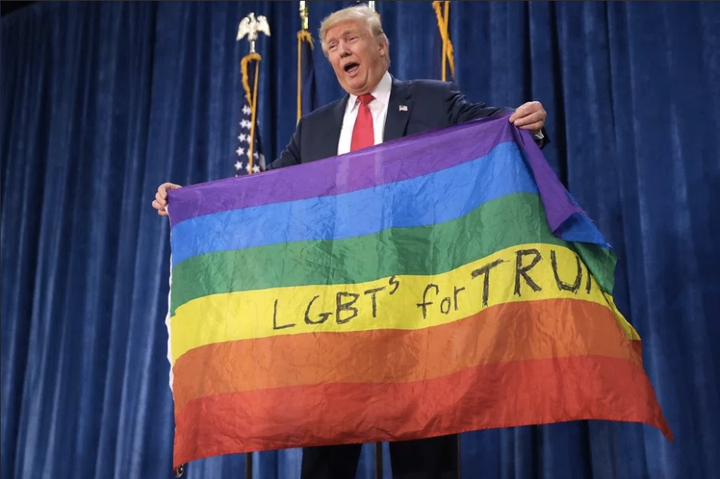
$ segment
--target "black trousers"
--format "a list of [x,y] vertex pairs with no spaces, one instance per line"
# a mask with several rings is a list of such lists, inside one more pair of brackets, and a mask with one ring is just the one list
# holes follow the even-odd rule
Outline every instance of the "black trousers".
[[[425,439],[389,443],[391,465],[394,479],[459,479],[458,435],[451,435]],[[362,444],[327,446],[304,448],[303,453],[301,479],[355,479],[361,451]]]

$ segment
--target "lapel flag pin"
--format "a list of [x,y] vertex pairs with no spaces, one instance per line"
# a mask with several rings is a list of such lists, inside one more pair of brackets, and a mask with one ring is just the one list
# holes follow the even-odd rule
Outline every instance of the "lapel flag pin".
[[407,112],[408,111],[408,107],[405,105],[399,105],[399,111],[403,112]]

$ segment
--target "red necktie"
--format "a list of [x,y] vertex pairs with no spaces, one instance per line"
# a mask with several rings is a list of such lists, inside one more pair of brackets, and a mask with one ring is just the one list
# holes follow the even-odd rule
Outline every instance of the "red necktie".
[[374,144],[374,132],[372,115],[368,106],[368,104],[375,98],[370,94],[366,94],[359,97],[360,103],[357,118],[354,127],[351,142],[351,151],[353,151],[375,145]]

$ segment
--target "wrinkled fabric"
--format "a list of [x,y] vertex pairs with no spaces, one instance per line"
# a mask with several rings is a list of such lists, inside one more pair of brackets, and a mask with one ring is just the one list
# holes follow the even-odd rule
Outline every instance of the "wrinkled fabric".
[[[255,176],[203,183],[174,190],[168,194],[173,264],[168,321],[168,347],[175,412],[174,466],[218,455],[315,446],[413,440],[486,429],[567,422],[589,419],[649,423],[673,438],[643,367],[640,336],[616,307],[612,296],[615,256],[601,233],[559,182],[528,133],[511,126],[508,114],[414,136],[312,164],[303,164]],[[358,171],[339,183],[331,180],[350,170]]]
[[[268,17],[273,36],[258,39],[261,62],[259,121],[267,159],[275,157],[291,136],[296,124],[297,4],[293,2],[77,2],[40,2],[2,18],[0,161],[2,227],[0,235],[2,375],[0,409],[2,477],[172,477],[173,400],[168,385],[167,336],[164,320],[168,307],[169,224],[149,207],[158,184],[168,180],[185,185],[233,176],[240,112],[240,61],[248,45],[235,40],[239,21],[251,11]],[[461,435],[463,477],[584,477],[637,478],[711,477],[716,471],[720,416],[719,357],[712,340],[720,336],[717,304],[720,225],[713,208],[720,203],[719,121],[720,101],[720,8],[718,2],[452,2],[449,31],[455,51],[456,81],[469,100],[513,107],[534,98],[548,109],[547,131],[552,141],[542,152],[569,191],[598,226],[618,256],[614,299],[643,339],[643,362],[677,441],[669,442],[650,426],[596,422],[503,429]],[[376,2],[391,43],[391,73],[402,79],[433,77],[431,66],[437,23],[430,3]],[[299,478],[301,450],[254,453],[254,478]],[[233,455],[190,463],[185,477],[242,477],[245,456]],[[319,47],[313,52],[320,105],[343,94]],[[315,36],[322,18],[348,2],[310,2],[310,28]],[[373,448],[364,447],[358,477],[373,478]],[[385,444],[384,474],[391,477]]]

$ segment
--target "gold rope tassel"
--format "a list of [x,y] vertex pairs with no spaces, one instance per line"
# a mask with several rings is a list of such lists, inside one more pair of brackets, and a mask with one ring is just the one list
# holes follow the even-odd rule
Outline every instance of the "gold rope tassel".
[[[261,60],[261,56],[256,53],[250,53],[241,59],[242,84],[251,109],[251,120],[249,144],[248,157],[249,170],[247,174],[252,174],[254,160],[253,156],[254,150],[254,144],[255,126],[256,122],[258,81],[259,75],[259,64]],[[248,63],[251,61],[256,61],[254,82],[252,96],[250,90],[250,86],[248,80]]]
[[452,78],[455,78],[454,52],[452,43],[449,37],[449,11],[450,1],[433,1],[432,5],[436,15],[439,31],[442,41],[442,81],[446,81],[447,77],[446,68],[449,65]]

